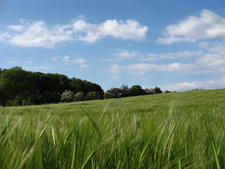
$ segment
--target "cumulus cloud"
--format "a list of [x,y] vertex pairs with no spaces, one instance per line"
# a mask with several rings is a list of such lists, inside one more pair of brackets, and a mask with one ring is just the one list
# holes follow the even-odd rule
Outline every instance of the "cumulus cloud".
[[157,43],[167,44],[171,44],[175,42],[185,42],[183,41],[190,42],[194,42],[200,39],[208,39],[217,38],[225,40],[225,19],[222,18],[216,14],[212,11],[204,9],[201,13],[200,16],[189,16],[186,20],[182,21],[179,23],[174,25],[170,25],[165,28],[164,33],[166,37],[157,39]]
[[100,24],[92,24],[85,21],[84,17],[80,17],[75,19],[71,22],[65,25],[58,25],[50,26],[46,24],[46,23],[42,21],[30,22],[22,20],[19,25],[7,25],[8,32],[0,33],[0,40],[7,42],[11,44],[23,47],[44,47],[49,48],[53,47],[57,44],[62,42],[71,41],[82,41],[88,43],[93,43],[102,38],[109,36],[120,39],[143,40],[145,39],[148,31],[148,26],[142,26],[141,24],[134,20],[119,21],[115,20],[107,20]]
[[85,34],[84,36],[80,35],[78,35],[78,39],[82,41],[91,43],[94,42],[99,39],[107,36],[111,36],[115,38],[125,39],[142,40],[146,38],[146,34],[148,31],[148,27],[144,26],[143,26],[136,21],[134,20],[121,21],[113,20],[107,20],[99,25],[87,23],[85,20],[80,20],[74,21],[72,24],[74,32],[80,32]]
[[[7,33],[11,35],[10,36],[7,40],[8,43],[19,46],[24,47],[45,47],[49,48],[54,46],[55,44],[66,41],[70,41],[73,40],[72,33],[68,28],[68,26],[62,26],[58,25],[50,27],[47,25],[42,21],[36,21],[38,22],[28,23],[20,23],[23,25],[14,25],[9,28],[13,30],[13,31]],[[24,28],[19,28],[22,27]]]
[[179,91],[183,91],[195,89],[214,89],[225,88],[225,78],[220,78],[222,79],[217,79],[213,80],[198,82],[187,82],[168,84],[166,85],[161,87],[163,91],[164,90]]

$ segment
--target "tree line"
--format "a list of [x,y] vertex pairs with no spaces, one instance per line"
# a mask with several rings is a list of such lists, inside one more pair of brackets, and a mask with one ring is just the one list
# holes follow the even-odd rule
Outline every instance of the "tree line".
[[86,80],[82,80],[78,78],[68,78],[67,76],[60,74],[43,73],[39,72],[33,72],[24,70],[20,67],[14,67],[9,69],[0,69],[0,105],[5,106],[33,105],[34,104],[43,104],[63,102],[80,101],[87,100],[106,99],[133,96],[152,94],[162,93],[161,88],[157,87],[150,89],[144,89],[139,85],[135,85],[130,88],[126,85],[124,85],[120,88],[112,88],[104,92],[100,85],[90,82]]
[[144,89],[139,85],[134,85],[130,88],[126,85],[122,85],[121,88],[112,88],[108,90],[104,93],[104,97],[105,99],[116,98],[132,96],[147,95],[151,94],[155,94],[162,93],[162,90],[158,87],[148,89]]
[[93,92],[98,94],[98,99],[103,99],[104,95],[104,92],[100,85],[84,80],[77,78],[68,78],[67,76],[60,74],[52,74],[48,73],[46,74],[39,72],[32,72],[23,70],[21,67],[12,67],[14,68],[0,70],[0,105],[7,106],[27,105],[36,104],[57,103],[65,100],[62,100],[62,93],[66,91],[70,91],[74,93],[82,92],[84,95],[84,97],[91,95],[87,93]]

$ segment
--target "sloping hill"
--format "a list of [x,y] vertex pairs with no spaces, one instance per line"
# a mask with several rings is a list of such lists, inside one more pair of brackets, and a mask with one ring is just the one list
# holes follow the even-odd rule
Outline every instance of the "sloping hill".
[[0,168],[112,168],[220,168],[225,166],[225,89],[218,90],[206,90],[143,96],[116,99],[66,103],[36,106],[0,108]]

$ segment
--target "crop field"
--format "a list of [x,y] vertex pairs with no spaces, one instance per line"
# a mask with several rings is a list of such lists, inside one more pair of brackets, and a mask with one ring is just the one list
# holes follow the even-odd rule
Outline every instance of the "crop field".
[[225,89],[218,90],[205,90],[175,93],[170,93],[114,99],[54,104],[48,105],[16,107],[0,107],[0,168],[14,169],[43,169],[41,168],[50,169],[113,169],[166,168],[206,168],[210,169],[215,168],[219,169],[225,167]]

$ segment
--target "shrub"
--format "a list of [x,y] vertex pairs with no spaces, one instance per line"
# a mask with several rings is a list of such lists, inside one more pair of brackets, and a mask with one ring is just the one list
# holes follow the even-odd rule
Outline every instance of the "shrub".
[[85,100],[85,96],[84,92],[80,92],[76,93],[74,100],[75,98],[75,101],[84,101]]
[[163,93],[171,93],[171,91],[167,90]]
[[65,90],[62,94],[61,97],[61,101],[69,102],[74,101],[74,93],[69,90]]
[[23,107],[24,106],[31,105],[31,103],[30,98],[28,99],[23,99],[22,102]]
[[107,91],[104,93],[104,99],[109,99],[113,98],[113,94]]
[[100,98],[100,96],[98,92],[94,91],[90,92],[89,92],[86,97],[86,100],[96,100]]

